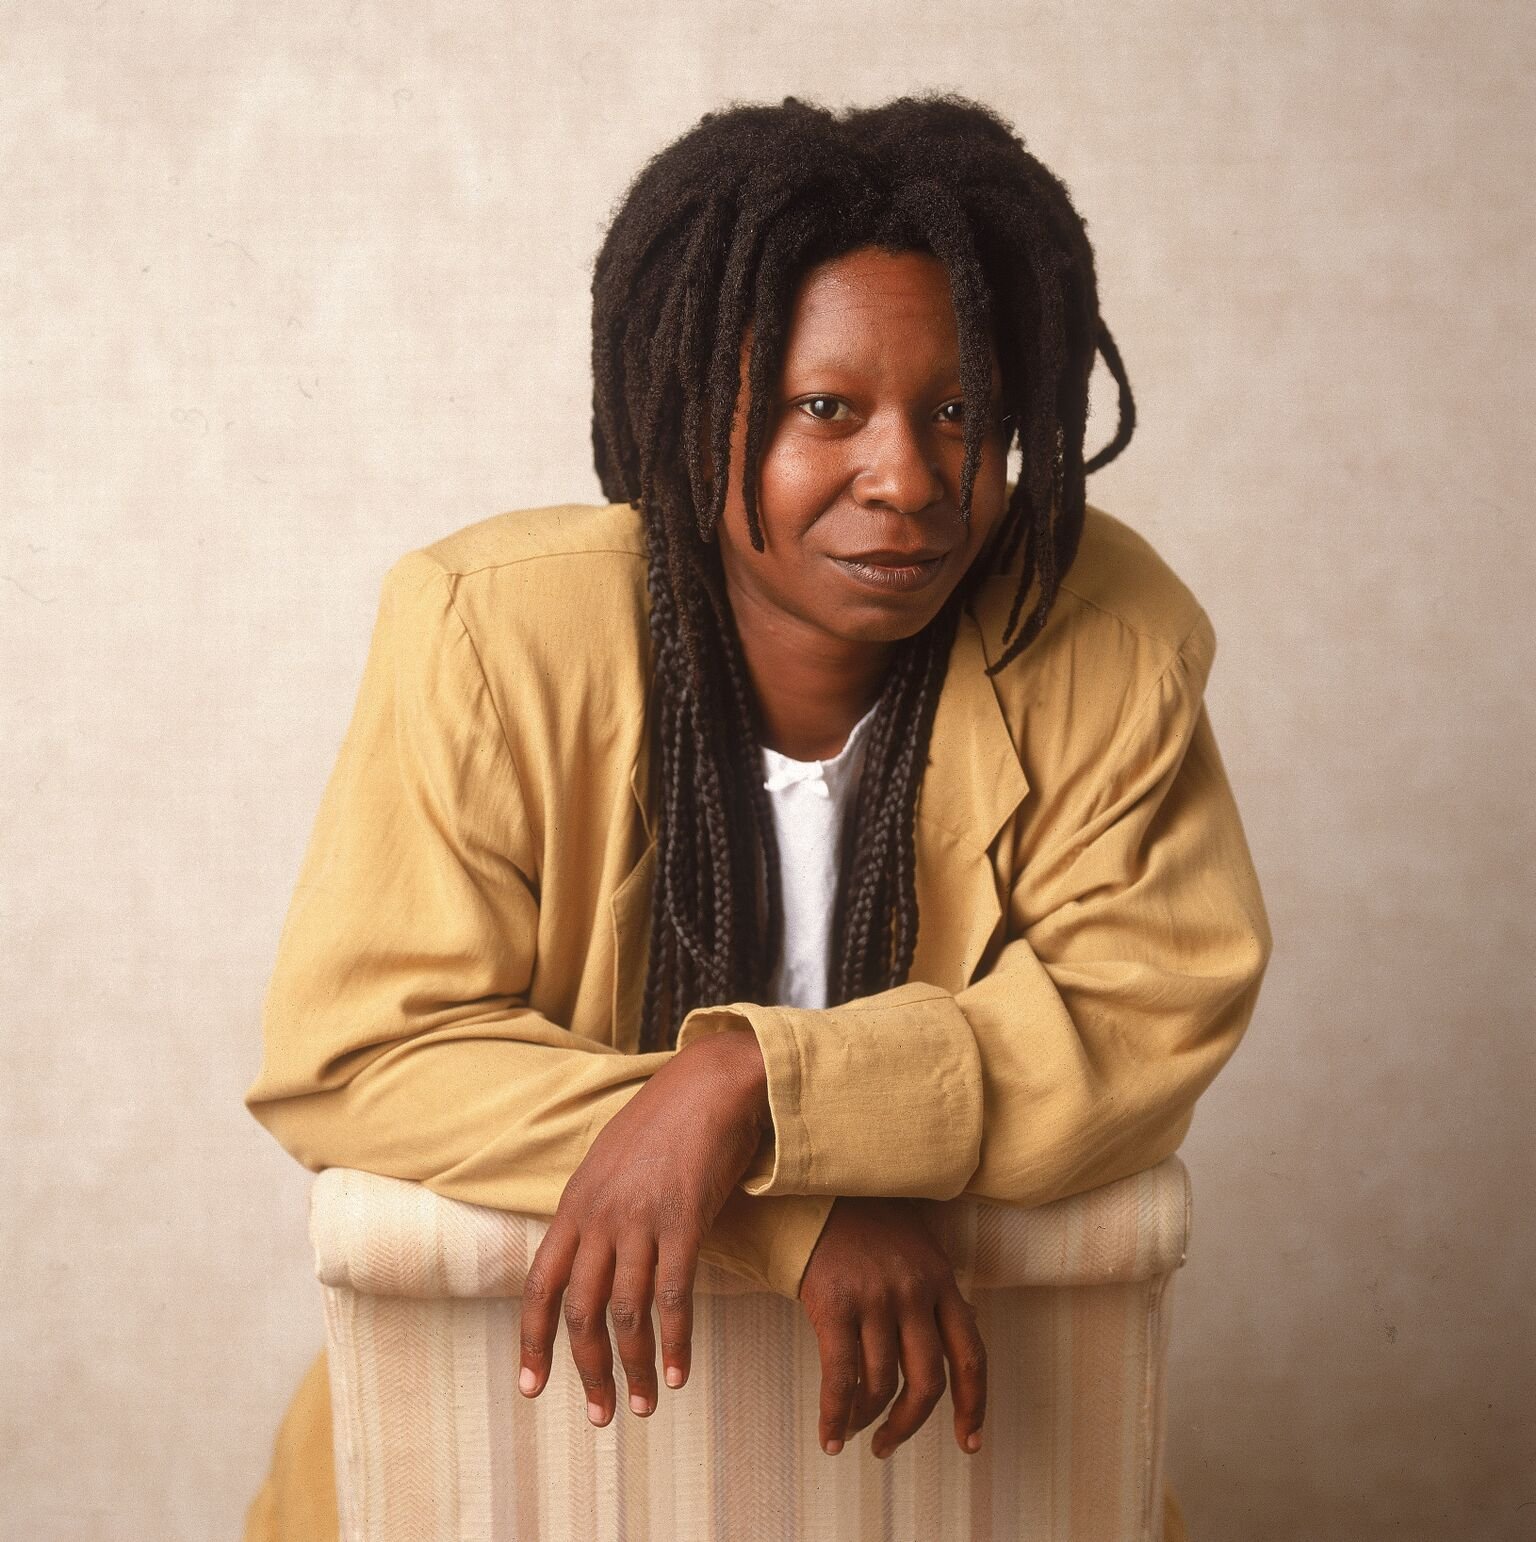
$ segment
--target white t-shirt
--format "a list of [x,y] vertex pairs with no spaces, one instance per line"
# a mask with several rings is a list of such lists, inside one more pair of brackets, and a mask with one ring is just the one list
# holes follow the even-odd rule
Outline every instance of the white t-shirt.
[[847,813],[863,764],[867,731],[878,706],[878,701],[853,728],[841,751],[830,760],[797,761],[764,746],[761,753],[779,847],[784,913],[784,946],[771,981],[770,1002],[819,1009],[827,1004],[826,986],[842,836]]

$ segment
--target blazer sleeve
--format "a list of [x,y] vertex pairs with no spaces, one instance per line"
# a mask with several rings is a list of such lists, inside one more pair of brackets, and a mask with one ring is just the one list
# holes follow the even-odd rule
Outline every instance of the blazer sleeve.
[[961,1194],[1027,1207],[1097,1186],[1159,1162],[1179,1147],[1197,1099],[1235,1049],[1252,1014],[1273,944],[1260,889],[1203,699],[1216,638],[1204,611],[1152,681],[1137,685],[1103,754],[1069,756],[1052,778],[1004,907],[1008,938],[989,970],[958,992],[916,982],[820,1011],[742,1003],[690,1012],[677,1043],[744,1022],[756,1032],[764,1056],[773,1129],[740,1187],[751,1195],[869,1194],[947,1199]]
[[[246,1107],[296,1159],[312,1170],[345,1166],[422,1183],[445,1197],[549,1217],[599,1130],[676,1051],[631,1055],[571,1031],[528,1004],[539,928],[536,864],[514,761],[472,643],[454,604],[452,575],[418,551],[400,560],[386,577],[355,709],[323,796],[285,923],[263,1008],[263,1061]],[[701,1257],[793,1298],[832,1201],[792,1195],[748,1197],[738,1184],[701,1246]]]

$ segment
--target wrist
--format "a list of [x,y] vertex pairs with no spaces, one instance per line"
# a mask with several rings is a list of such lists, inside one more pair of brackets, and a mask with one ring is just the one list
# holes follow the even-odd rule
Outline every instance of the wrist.
[[765,1063],[755,1034],[749,1025],[729,1026],[696,1041],[689,1047],[709,1053],[728,1089],[728,1100],[740,1117],[751,1118],[760,1134],[770,1134],[773,1128],[767,1092],[767,1079]]

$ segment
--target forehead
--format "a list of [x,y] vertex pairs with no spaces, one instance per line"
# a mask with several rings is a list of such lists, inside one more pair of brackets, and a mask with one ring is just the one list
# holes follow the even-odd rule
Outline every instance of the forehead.
[[797,284],[784,341],[784,368],[793,371],[848,367],[942,368],[947,374],[959,366],[960,346],[951,288],[945,265],[933,253],[862,248],[811,266]]
[[852,322],[876,320],[891,315],[929,316],[953,321],[953,304],[947,271],[937,257],[925,252],[891,252],[874,248],[864,248],[818,263],[808,270],[797,283],[790,324],[816,325],[827,321]]
[[936,356],[952,369],[959,358],[959,341],[948,277],[942,263],[931,254],[862,249],[814,265],[798,282],[790,310],[783,360],[786,370],[887,366]]

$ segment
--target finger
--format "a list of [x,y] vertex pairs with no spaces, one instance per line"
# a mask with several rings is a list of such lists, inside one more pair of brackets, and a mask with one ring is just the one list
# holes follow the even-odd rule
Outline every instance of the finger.
[[641,1416],[649,1415],[656,1406],[655,1344],[651,1316],[656,1251],[654,1241],[643,1233],[621,1244],[615,1268],[610,1308],[620,1360],[624,1368],[630,1410]]
[[871,1453],[880,1458],[887,1456],[920,1427],[941,1397],[946,1385],[942,1344],[939,1337],[936,1314],[932,1308],[919,1308],[903,1314],[900,1320],[900,1343],[904,1382],[886,1421],[876,1429],[871,1442]]
[[819,1440],[826,1454],[835,1455],[840,1451],[847,1437],[847,1428],[858,1383],[860,1359],[859,1324],[851,1310],[845,1309],[833,1315],[824,1315],[815,1321],[821,1368],[819,1419]]
[[612,1376],[612,1348],[609,1335],[607,1310],[615,1268],[615,1254],[611,1241],[590,1227],[583,1235],[565,1294],[563,1315],[576,1369],[586,1391],[589,1421],[603,1427],[611,1419],[615,1403]]
[[861,1380],[848,1430],[849,1437],[863,1430],[881,1414],[897,1393],[899,1382],[899,1336],[895,1313],[870,1310],[864,1315],[860,1323]]
[[553,1347],[557,1335],[561,1297],[567,1283],[581,1235],[557,1216],[551,1223],[532,1260],[523,1285],[520,1322],[520,1390],[527,1396],[537,1396],[546,1384],[551,1367]]
[[949,1363],[956,1440],[964,1451],[974,1452],[980,1449],[987,1402],[987,1353],[972,1306],[959,1291],[957,1285],[944,1292],[938,1304],[939,1331]]
[[658,1240],[658,1262],[656,1276],[656,1302],[659,1319],[662,1355],[667,1384],[673,1388],[682,1388],[691,1373],[691,1347],[694,1318],[693,1297],[697,1265],[698,1247],[697,1240],[685,1234],[668,1232]]

